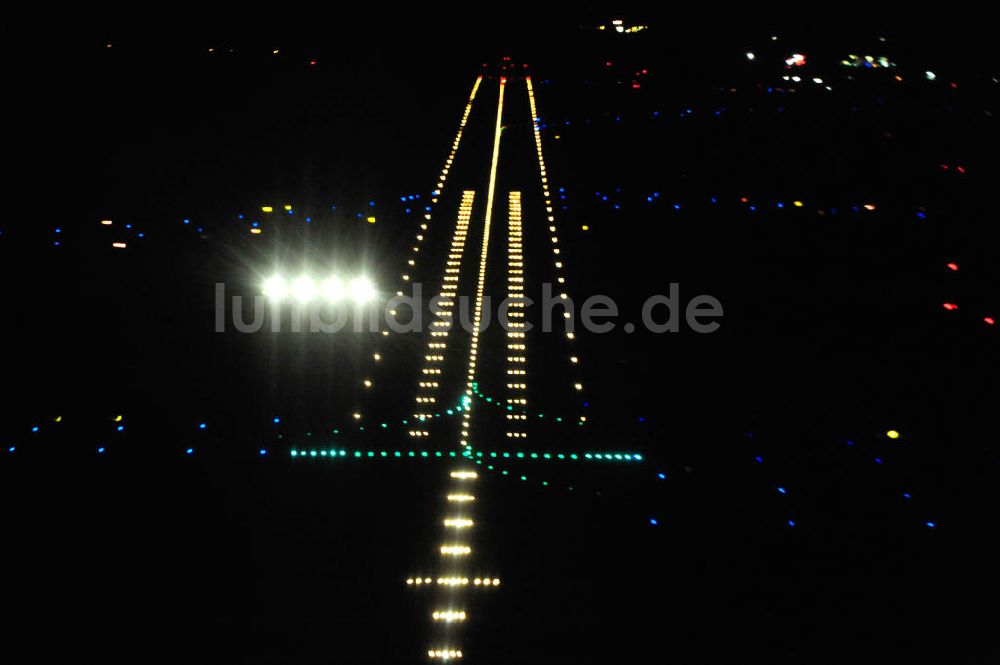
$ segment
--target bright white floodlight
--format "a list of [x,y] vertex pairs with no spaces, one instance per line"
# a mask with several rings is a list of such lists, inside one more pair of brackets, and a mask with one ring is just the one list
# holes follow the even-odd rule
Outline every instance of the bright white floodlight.
[[335,276],[331,276],[323,282],[321,289],[323,295],[329,302],[334,303],[343,299],[345,295],[344,285],[340,279]]
[[275,301],[279,301],[285,298],[288,293],[288,288],[283,278],[279,276],[273,276],[265,281],[263,287],[264,295],[271,300]]
[[365,277],[359,277],[352,279],[349,286],[351,298],[357,303],[362,304],[370,301],[374,299],[376,295],[376,291],[374,286],[370,280]]
[[291,288],[292,295],[301,303],[307,303],[316,295],[316,286],[311,277],[303,276],[295,280]]

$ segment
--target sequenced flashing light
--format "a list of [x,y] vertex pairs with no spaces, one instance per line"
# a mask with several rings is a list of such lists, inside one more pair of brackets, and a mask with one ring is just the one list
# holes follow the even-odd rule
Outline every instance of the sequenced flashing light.
[[273,302],[281,302],[291,298],[302,304],[310,303],[321,297],[325,302],[336,303],[348,299],[358,304],[370,303],[377,295],[377,291],[372,281],[363,275],[351,279],[346,288],[340,277],[331,275],[319,283],[310,275],[302,275],[290,280],[282,275],[275,275],[265,280],[263,287],[263,295]]

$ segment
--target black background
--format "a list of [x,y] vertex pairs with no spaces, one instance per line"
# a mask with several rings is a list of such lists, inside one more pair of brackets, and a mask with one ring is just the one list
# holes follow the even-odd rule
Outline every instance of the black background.
[[[0,243],[5,293],[5,451],[0,463],[9,634],[40,659],[65,651],[85,658],[279,663],[416,661],[427,647],[426,607],[402,582],[433,558],[442,466],[409,462],[294,462],[286,448],[326,444],[325,431],[353,411],[375,337],[214,334],[212,287],[217,282],[249,296],[272,266],[330,261],[392,283],[409,247],[409,221],[398,214],[398,196],[431,189],[475,74],[504,54],[532,65],[552,183],[568,191],[560,229],[574,297],[608,293],[633,320],[644,299],[678,281],[683,298],[712,293],[726,310],[718,333],[581,335],[587,428],[536,426],[537,449],[642,451],[646,464],[517,470],[550,486],[493,475],[484,483],[482,560],[505,584],[472,607],[464,651],[477,662],[827,662],[941,652],[960,662],[986,662],[995,548],[989,545],[996,470],[996,333],[979,320],[997,304],[996,141],[997,63],[983,22],[960,11],[920,17],[839,7],[728,10],[636,13],[650,33],[622,39],[582,30],[617,11],[589,5],[560,14],[504,5],[452,11],[346,11],[333,17],[288,9],[258,16],[172,7],[129,15],[97,10],[23,25],[11,80],[10,160],[15,166]],[[305,210],[339,206],[313,226],[288,225],[251,242],[233,216],[287,200]],[[365,407],[387,419],[410,408],[416,341],[387,357],[382,397]],[[835,89],[778,96],[759,87],[780,84],[782,58],[801,50]],[[850,83],[836,64],[846,53],[885,53],[898,63],[906,86],[862,72]],[[526,109],[510,128],[510,188],[535,183]],[[555,369],[537,374],[533,404],[564,413],[581,408]],[[112,251],[100,219],[133,220],[149,237],[126,252]],[[462,150],[486,156],[491,94],[485,88]],[[409,445],[392,434],[347,434],[337,445],[381,448]],[[637,67],[650,70],[640,92],[618,82]],[[351,216],[375,199],[379,224],[361,224]],[[617,213],[599,201],[597,190],[623,201]],[[773,207],[797,198],[808,202],[802,213]],[[848,213],[849,205],[877,201],[875,213]],[[941,163],[968,165],[966,177],[940,171]],[[926,68],[940,72],[936,85],[916,80]],[[529,247],[528,265],[543,265],[543,253]],[[741,195],[762,203],[756,214],[738,201]],[[839,207],[839,216],[817,216],[816,207]]]

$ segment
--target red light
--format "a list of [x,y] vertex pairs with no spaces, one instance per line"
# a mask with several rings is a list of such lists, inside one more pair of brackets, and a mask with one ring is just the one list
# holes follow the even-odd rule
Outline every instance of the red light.
[[315,66],[317,63],[317,61],[315,60],[311,60],[309,63],[310,65]]
[[946,310],[951,311],[957,310],[958,308],[959,307],[955,304],[951,303],[944,303],[943,306]]
[[748,202],[748,198],[746,197],[741,197],[740,200],[742,203],[746,203]]
[[635,82],[632,84],[632,88],[634,89],[638,89],[641,87],[639,83]]
[[955,168],[958,172],[964,174],[966,171],[964,167],[963,166],[959,166]]
[[984,317],[983,321],[989,325],[993,325],[995,324],[995,320],[991,317]]
[[957,89],[958,87],[957,83],[953,82],[949,84],[952,89]]
[[613,65],[612,61],[606,61],[606,67],[611,67]]
[[648,72],[648,70],[644,69],[640,72],[644,75],[646,75]]
[[940,164],[941,169],[946,171],[949,170],[949,166],[945,164]]
[[947,264],[947,267],[953,271],[957,271],[958,270],[958,266],[956,263],[952,262]]

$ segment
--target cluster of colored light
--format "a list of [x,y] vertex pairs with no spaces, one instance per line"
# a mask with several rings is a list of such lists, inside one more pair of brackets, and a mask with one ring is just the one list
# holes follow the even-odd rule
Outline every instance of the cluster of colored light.
[[[982,322],[990,326],[995,325],[995,318],[992,316],[981,312],[980,314]],[[959,310],[959,305],[952,302],[945,302],[941,305],[946,311],[953,312]],[[958,272],[959,268],[958,264],[954,262],[950,262],[945,265],[952,272]]]
[[420,578],[409,578],[405,581],[407,585],[417,587],[435,584],[439,586],[467,586],[471,583],[474,586],[486,588],[500,586],[500,578],[478,578],[471,579],[467,577],[456,577],[439,577],[434,580],[430,577]]
[[627,34],[629,35],[641,32],[647,30],[648,26],[643,24],[625,25],[624,20],[622,19],[613,19],[610,23],[610,25],[602,24],[597,26],[598,31],[604,31],[613,32],[617,34]]
[[[895,67],[895,63],[891,62],[886,56],[878,56],[866,55],[862,56],[854,54],[849,54],[846,58],[841,61],[841,65],[854,68],[891,68]],[[933,77],[927,77],[933,80]]]
[[[871,457],[864,457],[869,461],[877,465],[885,465],[888,460],[885,454],[881,453]],[[898,430],[890,429],[884,432],[884,436],[891,441],[898,441],[903,437]],[[786,496],[791,494],[790,490],[781,483],[773,487],[777,493]],[[908,491],[901,491],[897,495],[909,502],[914,498],[912,493]],[[931,521],[921,521],[927,519],[924,517],[920,517],[921,523],[928,528],[935,528],[938,523]],[[858,441],[849,439],[843,442],[851,448],[858,448]],[[790,527],[794,527],[798,525],[797,518],[795,519],[787,519],[785,523]],[[753,458],[758,464],[764,464],[764,458],[756,454]],[[756,440],[753,432],[748,432],[746,436],[750,439]],[[891,450],[901,450],[896,447]],[[872,444],[878,445],[877,441]],[[888,452],[889,449],[883,449]]]

